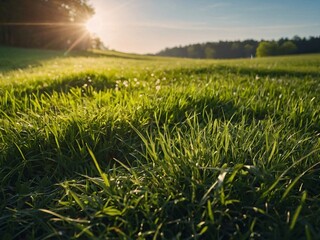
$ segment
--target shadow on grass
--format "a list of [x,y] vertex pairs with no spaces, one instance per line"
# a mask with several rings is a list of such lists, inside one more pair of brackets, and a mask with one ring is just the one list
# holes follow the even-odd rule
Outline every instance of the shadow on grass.
[[[17,178],[22,181],[27,181],[36,177],[50,176],[57,182],[67,178],[76,178],[79,174],[96,174],[94,165],[87,149],[89,145],[103,169],[117,165],[116,158],[126,164],[132,164],[140,156],[138,152],[144,152],[144,143],[132,126],[142,133],[157,134],[157,128],[165,126],[171,128],[178,126],[188,129],[186,122],[194,113],[198,116],[199,126],[204,126],[212,119],[220,119],[224,121],[229,121],[236,124],[242,121],[249,125],[253,121],[258,121],[270,117],[277,118],[282,116],[272,116],[272,109],[263,109],[255,110],[242,106],[237,105],[231,100],[226,101],[211,97],[192,98],[192,95],[182,107],[178,100],[169,106],[163,101],[148,108],[142,108],[132,116],[123,120],[110,117],[103,119],[95,117],[80,119],[70,119],[62,124],[63,128],[58,136],[53,134],[46,135],[43,129],[32,129],[15,132],[15,140],[7,140],[8,148],[2,152],[0,177],[7,176],[7,180],[2,183],[15,182]],[[320,130],[315,124],[310,127],[309,131]],[[140,119],[149,119],[147,124],[142,124]],[[310,122],[307,118],[300,121]],[[299,124],[295,128],[302,129]]]
[[74,89],[81,88],[83,93],[86,94],[90,93],[90,91],[102,91],[108,89],[114,88],[115,84],[114,80],[110,77],[104,74],[88,73],[82,73],[80,74],[72,75],[61,78],[56,79],[53,81],[44,83],[43,80],[36,85],[27,86],[23,86],[23,88],[20,86],[14,89],[14,95],[19,98],[26,96],[35,95],[39,96],[44,94],[47,95],[51,95],[54,93],[61,93],[65,94],[69,93]]
[[[58,137],[53,134],[46,135],[44,129],[29,129],[19,132],[14,131],[16,136],[14,140],[7,139],[8,148],[2,154],[1,159],[2,171],[1,175],[10,175],[7,171],[12,172],[11,179],[14,182],[17,178],[25,181],[36,176],[52,176],[56,173],[64,172],[63,177],[73,177],[79,173],[87,174],[95,169],[91,158],[86,148],[86,144],[91,148],[102,167],[107,167],[117,163],[112,159],[119,159],[125,162],[134,162],[137,152],[142,151],[142,141],[138,135],[130,126],[134,126],[139,131],[143,133],[150,130],[155,129],[155,121],[159,121],[160,128],[163,124],[183,124],[189,114],[193,112],[200,112],[211,111],[215,118],[222,118],[227,119],[232,117],[235,121],[234,112],[237,112],[237,108],[230,102],[223,102],[212,99],[201,99],[188,102],[188,106],[182,107],[177,103],[170,108],[163,112],[160,106],[154,109],[142,109],[135,113],[135,117],[129,121],[116,119],[109,119],[103,124],[100,119],[91,118],[94,120],[73,119],[62,125],[63,129]],[[141,125],[139,119],[149,117],[149,124],[145,125]],[[159,115],[159,120],[151,119],[155,112]],[[200,116],[200,121],[204,120],[204,115],[202,120]],[[18,166],[23,165],[22,169]],[[27,159],[25,162],[23,158]]]
[[100,164],[103,169],[108,168],[117,163],[113,159],[122,159],[124,162],[132,160],[131,154],[141,147],[141,141],[138,136],[132,129],[129,123],[125,121],[119,121],[115,124],[111,122],[107,122],[103,124],[96,122],[87,122],[71,120],[57,137],[53,132],[45,136],[44,131],[35,129],[18,131],[15,141],[8,142],[8,148],[3,153],[0,158],[1,162],[1,168],[0,175],[2,178],[3,189],[7,186],[14,186],[17,181],[26,182],[31,181],[34,179],[50,178],[52,182],[56,183],[68,178],[76,178],[81,174],[88,174],[93,176],[97,174],[95,166],[88,151],[87,146],[93,151]]
[[222,100],[214,97],[210,97],[194,98],[191,96],[183,101],[187,101],[187,103],[182,106],[178,103],[175,104],[169,107],[163,107],[159,104],[152,109],[146,109],[146,111],[149,111],[150,116],[153,116],[153,113],[157,111],[159,112],[158,119],[154,119],[153,122],[159,121],[158,122],[159,125],[165,124],[169,125],[183,124],[191,115],[196,114],[198,117],[199,121],[207,121],[209,115],[213,119],[219,119],[236,123],[242,121],[242,117],[245,115],[249,124],[252,120],[262,120],[266,118],[268,114],[268,109],[261,109],[255,110],[245,107],[241,106],[237,106],[232,99],[228,100]]
[[131,60],[152,60],[152,58],[147,56],[134,54],[128,54],[119,52],[111,51],[76,51],[65,54],[65,51],[46,50],[36,49],[29,49],[8,47],[0,46],[0,73],[4,73],[20,69],[24,69],[43,65],[42,64],[42,61],[58,58],[73,57],[82,57],[103,58],[101,57],[110,58],[117,58]]
[[308,77],[320,77],[320,72],[308,71],[300,71],[293,68],[289,70],[281,69],[276,69],[256,68],[241,67],[239,68],[235,67],[229,68],[231,67],[222,67],[222,70],[225,69],[228,71],[241,75],[246,75],[264,77],[269,77],[278,78],[286,76],[287,77],[297,77],[301,78]]
[[3,73],[20,69],[30,68],[31,67],[40,66],[42,61],[43,61],[63,56],[63,52],[61,51],[44,50],[34,49],[28,49],[18,48],[6,47],[0,46],[0,73]]

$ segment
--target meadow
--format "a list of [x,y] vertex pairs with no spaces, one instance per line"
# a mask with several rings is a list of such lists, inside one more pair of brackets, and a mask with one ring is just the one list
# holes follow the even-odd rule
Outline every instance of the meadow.
[[193,60],[133,55],[107,51],[78,52],[65,56],[64,52],[0,48],[0,239],[320,239],[320,55],[307,55],[253,59],[225,60]]

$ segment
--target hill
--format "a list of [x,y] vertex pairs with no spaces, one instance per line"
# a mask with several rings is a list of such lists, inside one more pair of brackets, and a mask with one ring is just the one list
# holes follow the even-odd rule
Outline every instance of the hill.
[[319,209],[320,109],[319,101],[320,91],[320,54],[240,60],[200,60],[153,57],[101,51],[77,52],[65,57],[64,52],[1,48],[0,62],[0,232],[2,239],[215,239],[245,238],[280,239],[318,239],[320,235]]

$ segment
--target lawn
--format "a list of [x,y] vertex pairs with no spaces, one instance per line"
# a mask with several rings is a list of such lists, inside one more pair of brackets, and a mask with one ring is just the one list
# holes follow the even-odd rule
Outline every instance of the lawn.
[[65,56],[63,52],[0,48],[0,233],[2,239],[261,239],[320,239],[320,55],[308,55],[254,59],[226,60],[192,60],[133,55],[107,51],[78,52]]

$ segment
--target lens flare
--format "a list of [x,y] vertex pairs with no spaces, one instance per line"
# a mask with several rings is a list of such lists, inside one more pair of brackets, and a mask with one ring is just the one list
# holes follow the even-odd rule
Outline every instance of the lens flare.
[[90,32],[92,34],[100,36],[99,35],[101,34],[102,30],[102,20],[94,16],[85,23],[85,26],[88,32]]

